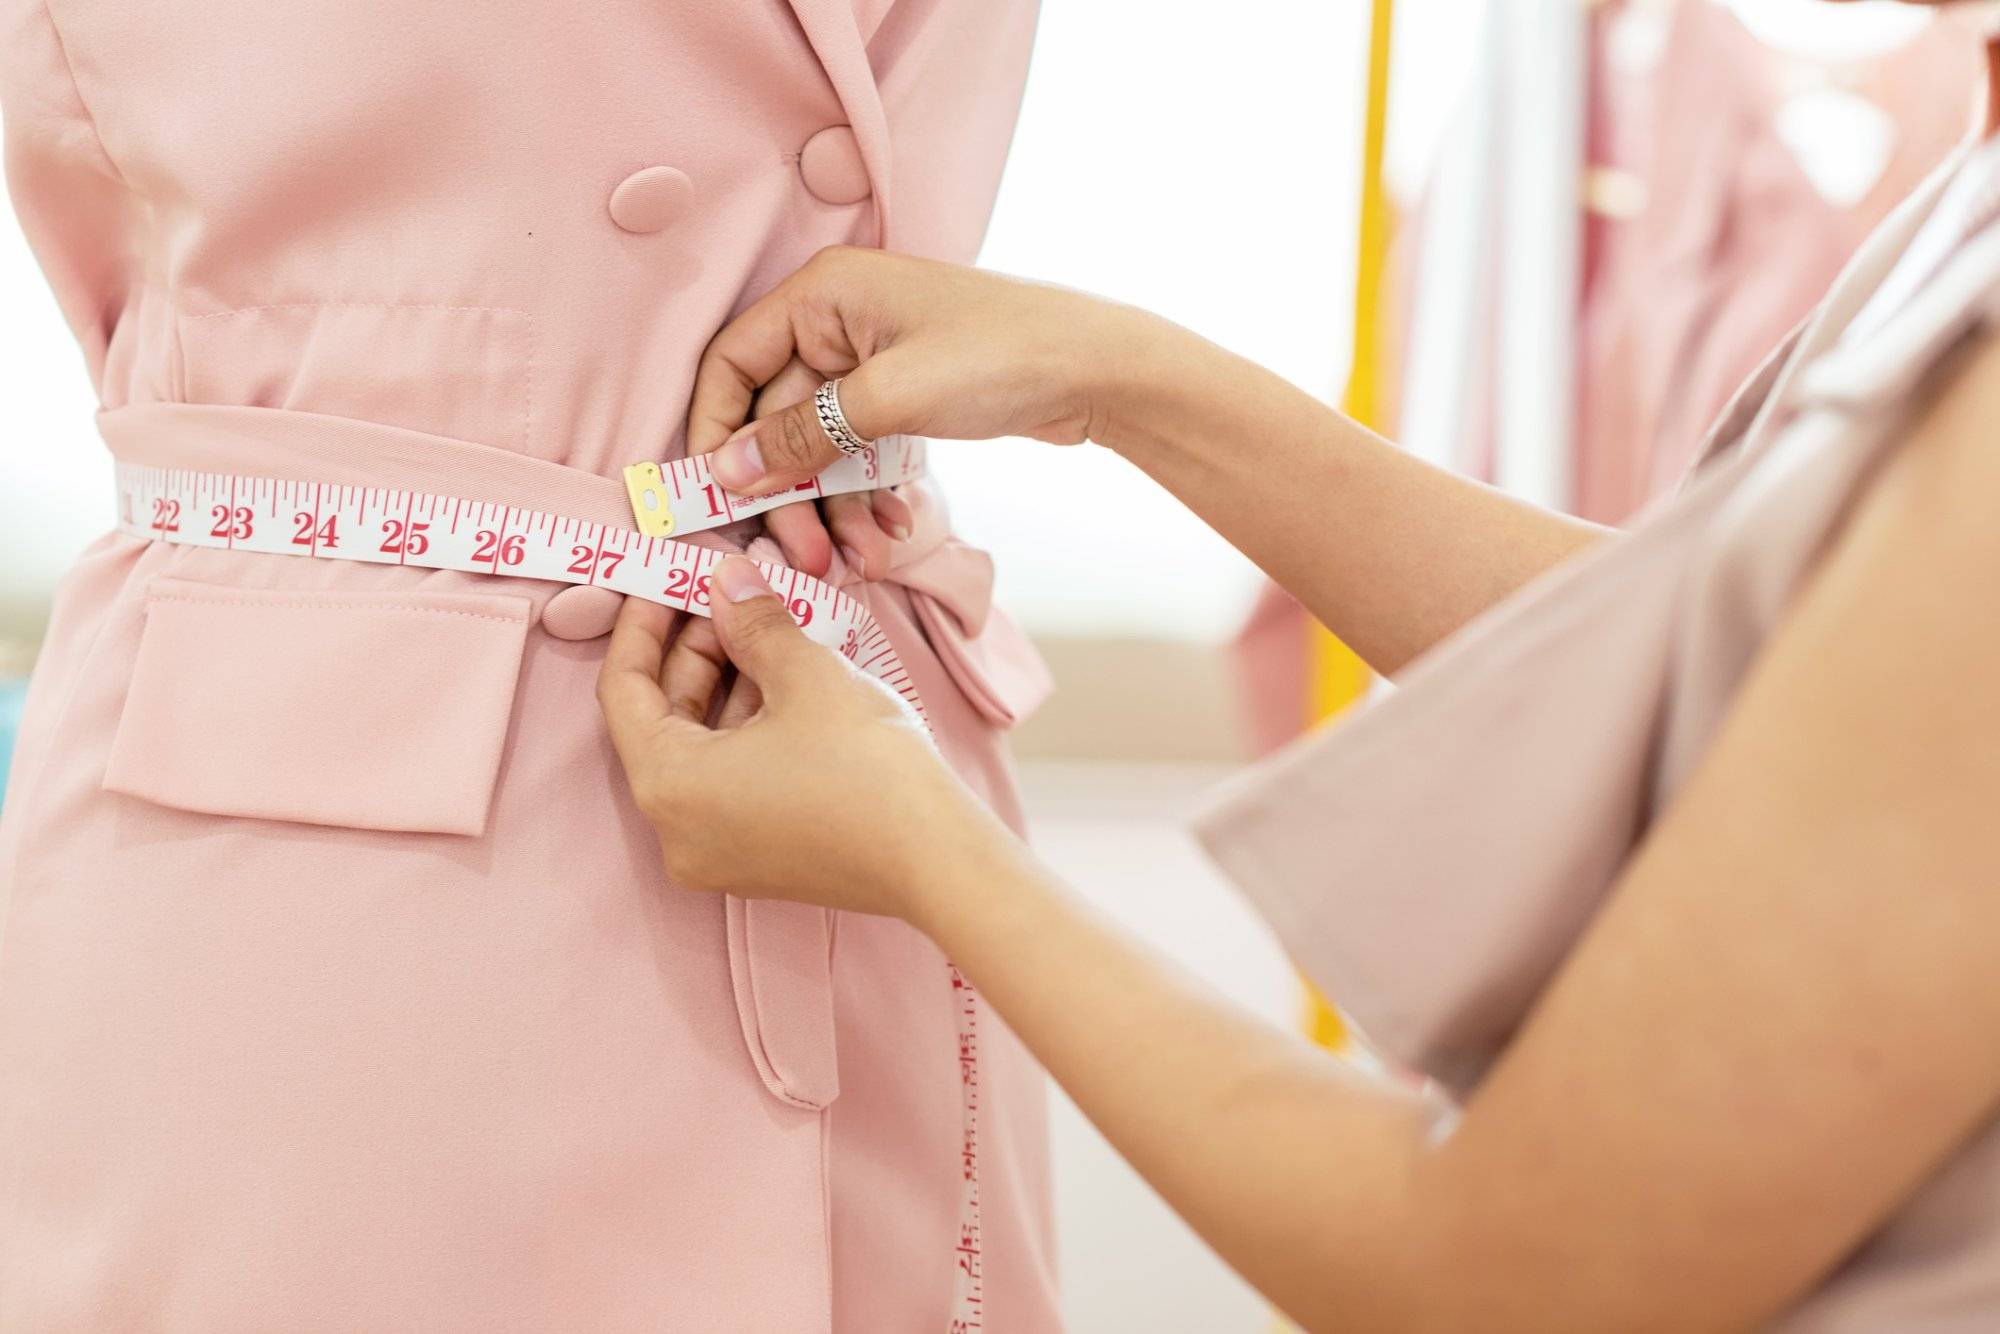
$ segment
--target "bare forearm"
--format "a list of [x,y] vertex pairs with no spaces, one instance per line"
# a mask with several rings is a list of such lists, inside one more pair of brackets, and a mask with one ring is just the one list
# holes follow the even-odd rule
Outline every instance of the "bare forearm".
[[1282,378],[1163,321],[1128,312],[1129,379],[1109,396],[1114,405],[1099,439],[1152,476],[1246,554],[1377,669],[1391,674],[1460,626],[1603,534],[1602,528],[1543,510],[1414,458],[1304,393]]
[[1239,1010],[1093,912],[1015,844],[954,858],[925,897],[921,923],[1127,1160],[1251,1283],[1314,1328],[1334,1308],[1358,1328],[1405,1328],[1412,1282],[1405,1178],[1423,1140],[1418,1102]]

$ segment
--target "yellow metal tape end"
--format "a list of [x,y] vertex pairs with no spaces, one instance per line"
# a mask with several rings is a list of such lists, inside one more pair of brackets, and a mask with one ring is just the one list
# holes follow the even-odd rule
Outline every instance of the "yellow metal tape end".
[[647,536],[664,538],[673,535],[674,520],[661,471],[657,461],[644,461],[626,466],[623,473],[637,528]]

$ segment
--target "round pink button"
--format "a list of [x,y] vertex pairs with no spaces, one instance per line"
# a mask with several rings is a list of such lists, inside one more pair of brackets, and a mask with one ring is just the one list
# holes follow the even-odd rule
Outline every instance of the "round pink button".
[[651,234],[663,230],[685,210],[693,195],[692,181],[683,173],[672,167],[656,166],[641,170],[620,183],[610,196],[608,207],[612,220],[622,229],[633,234]]
[[542,608],[541,626],[552,637],[569,641],[593,639],[609,633],[624,596],[608,588],[594,586],[573,586],[555,593]]
[[816,198],[828,204],[843,205],[856,203],[868,198],[873,190],[853,129],[846,125],[836,125],[821,130],[808,139],[801,151],[800,172],[807,190]]

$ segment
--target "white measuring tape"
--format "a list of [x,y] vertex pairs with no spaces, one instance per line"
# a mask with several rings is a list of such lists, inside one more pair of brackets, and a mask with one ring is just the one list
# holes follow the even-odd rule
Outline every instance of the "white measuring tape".
[[[293,481],[120,463],[115,470],[119,530],[134,537],[184,546],[470,572],[601,587],[698,615],[709,615],[711,572],[724,553],[677,539],[806,499],[886,488],[923,474],[924,441],[890,436],[787,493],[761,498],[735,497],[715,483],[706,457],[634,465],[625,475],[640,530],[588,522],[540,511],[417,491]],[[959,1226],[953,1239],[954,1295],[948,1333],[967,1334],[983,1329],[983,1242],[980,1217],[980,1083],[978,1001],[970,983],[952,966],[950,980],[958,1049],[963,1129]],[[800,571],[759,563],[760,569],[810,639],[835,649],[894,692],[929,726],[914,684],[872,614],[859,601]]]
[[[922,474],[923,441],[895,437],[792,491],[765,498],[733,497],[714,482],[705,457],[636,467],[650,471],[654,535],[533,510],[422,492],[258,478],[119,463],[115,472],[121,532],[177,545],[483,573],[605,588],[699,615],[708,615],[710,574],[724,553],[675,539],[806,499],[891,486]],[[809,637],[837,650],[896,692],[919,715],[925,717],[914,686],[873,617],[859,602],[803,572],[760,563],[761,570]]]

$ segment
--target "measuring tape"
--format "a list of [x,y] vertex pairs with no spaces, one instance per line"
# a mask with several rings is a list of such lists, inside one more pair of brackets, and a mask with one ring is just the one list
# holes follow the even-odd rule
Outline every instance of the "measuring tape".
[[[532,510],[414,491],[248,477],[120,463],[116,469],[120,532],[176,545],[471,572],[602,587],[697,615],[709,615],[711,571],[725,553],[672,538]],[[826,487],[814,482],[775,497],[737,498],[715,485],[704,457],[646,466],[658,480],[657,525],[686,536],[808,498],[895,484],[870,477],[908,479],[922,473],[922,441],[884,442]],[[927,719],[913,684],[871,613],[855,599],[800,571],[759,563],[759,568],[809,637],[838,651],[894,691],[922,719]]]
[[955,1250],[956,1268],[952,1314],[948,1327],[949,1334],[970,1334],[983,1328],[983,1239],[981,1230],[979,1129],[981,1104],[977,994],[956,966],[948,964],[958,1036],[961,1087],[962,1147],[959,1238]]
[[[710,573],[725,553],[678,539],[807,499],[881,489],[922,475],[924,441],[890,436],[787,493],[757,498],[736,497],[715,483],[706,457],[632,465],[624,477],[640,529],[627,529],[539,511],[416,491],[281,480],[121,463],[115,468],[119,532],[174,545],[479,573],[605,588],[697,615],[710,616]],[[947,1334],[969,1334],[984,1328],[979,1125],[981,1100],[977,995],[961,973],[950,966],[963,1124],[959,1224],[953,1240],[954,1294]],[[928,728],[928,717],[906,670],[872,614],[859,601],[800,571],[757,563],[804,632],[891,689]]]
[[884,437],[856,455],[844,455],[821,473],[784,492],[757,498],[733,496],[714,481],[708,456],[684,458],[664,465],[649,460],[626,467],[623,475],[639,530],[645,535],[662,538],[680,536],[710,528],[807,499],[885,489],[922,476],[925,460],[925,442],[917,437]]

